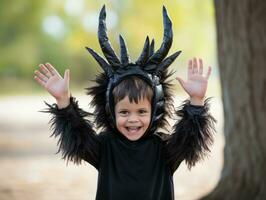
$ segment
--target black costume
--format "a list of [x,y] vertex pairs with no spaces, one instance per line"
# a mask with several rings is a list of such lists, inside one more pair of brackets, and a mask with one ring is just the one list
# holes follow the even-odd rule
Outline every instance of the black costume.
[[[181,119],[175,125],[172,134],[165,134],[156,130],[160,128],[164,128],[167,124],[166,117],[173,112],[172,97],[170,90],[171,84],[165,80],[172,74],[167,73],[167,68],[181,52],[179,51],[165,59],[172,43],[172,31],[171,22],[164,7],[163,9],[164,25],[164,40],[160,48],[154,54],[154,41],[150,44],[147,36],[142,54],[135,64],[130,62],[124,39],[120,35],[121,49],[121,62],[116,56],[108,40],[105,23],[105,7],[103,7],[100,14],[98,35],[100,44],[108,63],[90,48],[88,50],[104,70],[102,74],[96,78],[96,86],[88,89],[93,98],[92,103],[95,107],[94,115],[86,112],[79,108],[74,96],[70,98],[70,105],[60,110],[56,104],[50,105],[46,103],[49,107],[45,112],[53,113],[52,124],[54,130],[53,135],[59,138],[59,149],[57,153],[61,151],[65,160],[80,164],[83,159],[98,169],[98,186],[96,199],[103,200],[157,200],[174,200],[173,179],[173,174],[184,159],[190,168],[209,151],[208,147],[212,142],[212,132],[214,119],[208,112],[208,99],[203,107],[190,105],[189,101],[185,101],[181,108],[174,113]],[[117,131],[115,126],[114,107],[111,90],[123,80],[131,75],[136,75],[143,79],[152,87],[154,94],[152,102],[152,113],[150,126],[144,135],[137,141],[131,141]],[[89,117],[94,117],[96,126],[104,130],[96,135]]]

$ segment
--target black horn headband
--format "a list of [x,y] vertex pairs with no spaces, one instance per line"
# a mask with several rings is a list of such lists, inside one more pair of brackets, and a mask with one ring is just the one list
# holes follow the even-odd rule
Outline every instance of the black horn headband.
[[154,40],[150,43],[148,35],[146,38],[142,52],[136,62],[131,62],[125,42],[122,36],[119,36],[120,42],[120,49],[121,53],[120,60],[114,51],[110,43],[107,35],[106,20],[106,13],[105,6],[103,6],[100,12],[99,18],[98,35],[99,42],[105,59],[90,48],[86,47],[89,52],[95,59],[104,71],[105,72],[97,76],[96,81],[97,85],[88,89],[88,94],[92,95],[93,99],[91,103],[95,108],[95,121],[99,127],[109,128],[109,124],[115,125],[114,105],[112,95],[113,88],[119,84],[123,80],[130,76],[138,76],[148,83],[153,88],[154,96],[152,102],[152,115],[151,126],[156,128],[164,125],[165,121],[164,117],[169,114],[169,108],[172,101],[169,89],[170,84],[165,81],[169,77],[168,68],[181,52],[180,50],[165,59],[171,47],[173,39],[172,24],[165,7],[163,5],[163,20],[164,32],[163,41],[159,49],[154,52]]

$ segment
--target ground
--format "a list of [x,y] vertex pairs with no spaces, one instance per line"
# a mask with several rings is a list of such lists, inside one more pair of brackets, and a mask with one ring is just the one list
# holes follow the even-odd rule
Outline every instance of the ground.
[[[91,200],[95,199],[97,180],[97,171],[87,163],[77,166],[69,162],[68,167],[65,162],[60,159],[60,155],[55,153],[57,149],[56,145],[57,141],[53,138],[49,137],[51,133],[47,124],[50,118],[48,114],[37,112],[45,107],[44,100],[50,103],[54,102],[53,98],[43,95],[37,96],[9,96],[0,98],[0,200]],[[194,200],[207,193],[213,189],[218,182],[223,163],[223,153],[224,139],[222,134],[223,118],[221,101],[219,97],[212,99],[211,112],[218,121],[216,125],[215,142],[211,149],[209,157],[195,167],[190,172],[183,163],[174,175],[175,195],[176,199],[187,200]],[[81,107],[88,111],[88,97],[81,94],[75,94],[80,103]],[[186,97],[177,97],[177,104]]]

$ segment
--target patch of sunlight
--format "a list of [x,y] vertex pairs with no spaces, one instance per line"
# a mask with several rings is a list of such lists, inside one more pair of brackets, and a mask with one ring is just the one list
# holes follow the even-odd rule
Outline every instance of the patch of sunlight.
[[[86,31],[96,33],[98,30],[98,21],[99,13],[94,11],[89,11],[91,12],[86,13],[83,17],[82,23],[84,28]],[[108,9],[106,19],[106,25],[108,30],[112,29],[116,27],[118,23],[118,17],[116,13],[117,12],[111,11],[113,10]]]
[[64,6],[65,12],[70,15],[73,16],[78,16],[82,14],[82,11],[84,7],[84,0],[67,0]]
[[57,39],[60,39],[64,37],[65,31],[65,26],[63,21],[60,17],[55,15],[50,15],[52,16],[47,16],[43,21],[42,27],[43,25],[43,30],[48,34]]

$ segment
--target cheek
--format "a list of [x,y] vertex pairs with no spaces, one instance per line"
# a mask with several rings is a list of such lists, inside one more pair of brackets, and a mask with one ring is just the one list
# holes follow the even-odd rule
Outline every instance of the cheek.
[[119,127],[124,126],[126,121],[124,118],[118,117],[116,119],[116,126]]
[[146,117],[148,118],[143,119],[143,123],[147,126],[149,126],[150,122],[151,122],[151,118],[150,117]]

